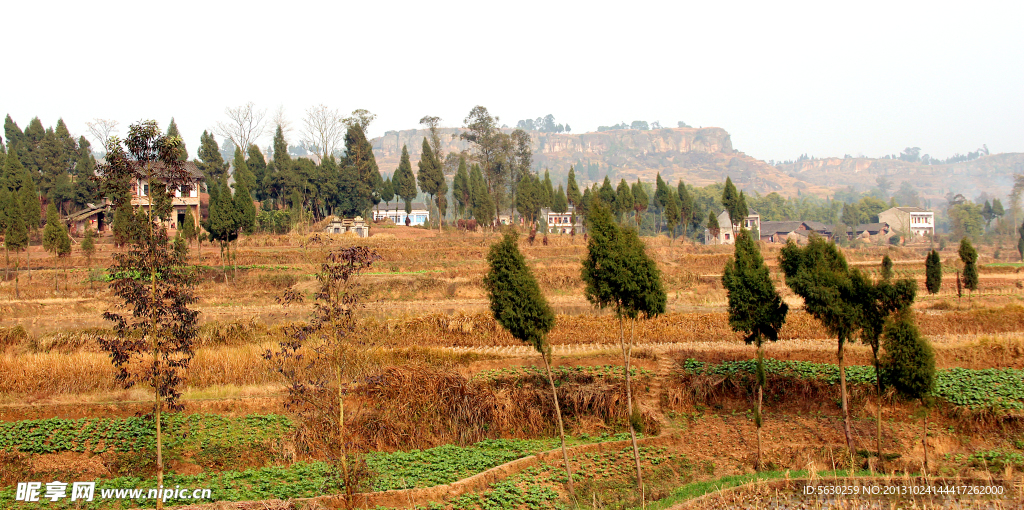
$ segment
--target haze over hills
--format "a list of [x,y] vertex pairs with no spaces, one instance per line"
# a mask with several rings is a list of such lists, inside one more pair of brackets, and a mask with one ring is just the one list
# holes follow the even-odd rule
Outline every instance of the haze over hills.
[[[731,135],[720,127],[641,130],[626,129],[572,134],[531,131],[534,171],[550,169],[553,181],[564,181],[570,166],[574,166],[581,185],[599,182],[607,175],[615,182],[623,178],[632,183],[638,178],[652,183],[659,171],[666,182],[674,183],[681,179],[690,184],[700,186],[724,181],[727,175],[742,189],[763,194],[777,192],[785,197],[799,194],[832,195],[836,190],[852,186],[859,191],[871,190],[882,176],[897,190],[904,180],[914,186],[923,199],[941,199],[951,191],[972,198],[984,192],[997,196],[1005,196],[1013,185],[1013,173],[1024,173],[1024,153],[1009,153],[988,155],[969,161],[948,164],[932,165],[895,159],[853,158],[818,158],[773,166],[734,149]],[[414,165],[419,158],[423,138],[429,135],[427,129],[388,131],[384,136],[371,140],[379,168],[386,174],[393,173],[399,163],[402,145],[407,145]],[[457,137],[462,128],[440,129],[445,154],[471,150],[471,144]]]
[[[571,166],[575,166],[578,179],[582,185],[602,181],[606,174],[617,183],[622,178],[634,183],[638,177],[646,182],[654,182],[658,171],[666,181],[674,183],[681,179],[690,184],[700,186],[723,181],[728,174],[743,189],[765,193],[776,192],[788,196],[799,192],[821,194],[829,193],[826,188],[804,182],[762,161],[735,150],[728,132],[721,128],[708,127],[704,128],[671,128],[651,130],[615,130],[576,134],[531,132],[534,169],[541,172],[546,168],[550,170],[554,180],[564,180]],[[414,162],[419,158],[423,138],[429,135],[427,130],[416,129],[390,132],[371,141],[379,168],[385,173],[392,173],[399,163],[402,145],[406,145]],[[458,138],[461,129],[441,129],[445,153],[469,151],[472,145]]]

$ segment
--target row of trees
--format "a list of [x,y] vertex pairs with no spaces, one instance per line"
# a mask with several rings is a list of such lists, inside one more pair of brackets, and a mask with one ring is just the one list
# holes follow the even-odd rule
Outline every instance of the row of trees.
[[[619,343],[622,353],[625,378],[626,408],[635,464],[638,490],[644,487],[636,434],[642,427],[642,420],[633,400],[630,371],[632,350],[636,337],[637,319],[651,318],[664,313],[667,299],[656,264],[646,253],[644,245],[634,229],[624,229],[615,222],[611,209],[599,197],[591,204],[592,212],[588,219],[589,238],[586,257],[582,265],[582,275],[586,285],[585,294],[588,300],[598,308],[613,308],[620,323]],[[564,431],[557,392],[550,370],[551,349],[545,335],[554,327],[555,318],[518,248],[516,232],[511,227],[501,241],[492,246],[487,258],[490,269],[484,280],[495,319],[516,338],[533,347],[542,357],[556,412],[570,496],[575,498],[571,468],[565,448]],[[627,320],[630,324],[630,334],[626,336],[625,327]]]
[[[844,358],[844,344],[858,338],[871,347],[876,376],[876,396],[878,400],[876,415],[876,452],[880,462],[883,458],[881,444],[881,397],[885,386],[891,386],[908,398],[925,399],[934,386],[934,353],[914,324],[910,306],[915,299],[916,283],[911,279],[892,280],[891,263],[887,256],[883,263],[883,278],[873,282],[863,271],[848,266],[842,252],[833,244],[820,237],[813,237],[805,247],[799,247],[791,242],[781,251],[780,262],[787,286],[804,299],[804,309],[821,322],[838,341],[837,359],[840,377],[840,394],[845,434],[852,467],[855,449],[850,429]],[[744,332],[746,342],[757,347],[757,406],[754,417],[758,432],[758,469],[761,463],[762,391],[766,381],[763,365],[763,343],[778,340],[778,333],[785,320],[788,308],[775,288],[757,245],[744,228],[737,238],[734,258],[727,263],[722,279],[728,294],[730,324],[734,330]]]

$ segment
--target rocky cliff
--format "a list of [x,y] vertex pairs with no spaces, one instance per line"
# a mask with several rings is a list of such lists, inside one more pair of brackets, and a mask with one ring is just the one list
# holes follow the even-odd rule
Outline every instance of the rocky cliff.
[[[554,181],[564,181],[570,166],[575,166],[581,185],[602,180],[606,174],[616,181],[623,178],[631,182],[639,178],[652,183],[659,172],[666,181],[674,184],[680,179],[697,186],[724,181],[728,175],[743,189],[765,192],[777,191],[785,195],[795,195],[798,190],[814,193],[826,191],[817,186],[803,182],[763,162],[735,150],[729,133],[719,127],[702,128],[677,128],[650,130],[618,130],[577,134],[556,134],[531,132],[534,170],[550,169]],[[402,146],[407,145],[413,164],[418,161],[423,138],[429,134],[426,130],[390,131],[372,141],[379,168],[385,173],[392,173],[398,166]],[[442,129],[442,142],[446,153],[470,151],[471,145],[457,137],[461,129]]]

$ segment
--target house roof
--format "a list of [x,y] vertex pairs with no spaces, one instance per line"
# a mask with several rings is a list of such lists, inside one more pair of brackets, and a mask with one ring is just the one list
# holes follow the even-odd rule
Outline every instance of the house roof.
[[[405,202],[399,199],[397,200],[393,200],[389,203],[382,202],[378,205],[380,210],[389,212],[398,211],[405,212]],[[412,202],[411,205],[412,210],[416,210],[429,211],[429,209],[425,203],[421,202]],[[375,212],[378,207],[374,207]]]
[[106,212],[110,210],[110,205],[105,203],[99,205],[91,204],[87,204],[86,208],[80,211],[71,214],[66,217],[66,221],[79,221],[100,212]]
[[926,212],[932,212],[919,207],[907,206],[909,207],[895,207],[895,209],[905,212],[911,213]]
[[760,235],[762,236],[793,232],[799,230],[802,225],[806,226],[805,222],[799,221],[761,221]]
[[855,233],[859,234],[865,231],[867,231],[873,235],[876,233],[881,232],[884,228],[888,227],[888,224],[884,222],[878,222],[880,223],[860,224],[853,228]]

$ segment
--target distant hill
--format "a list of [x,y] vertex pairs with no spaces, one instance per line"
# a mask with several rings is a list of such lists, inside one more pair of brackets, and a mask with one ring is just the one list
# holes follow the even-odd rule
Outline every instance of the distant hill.
[[[534,157],[534,169],[542,172],[546,168],[550,170],[554,181],[565,181],[570,166],[575,166],[581,185],[602,180],[607,173],[616,183],[623,178],[633,183],[638,177],[647,182],[653,182],[658,171],[667,182],[675,184],[679,179],[700,186],[723,181],[728,175],[743,189],[765,193],[775,191],[785,195],[796,195],[798,190],[805,193],[828,193],[826,189],[803,182],[764,162],[734,150],[730,136],[723,128],[672,128],[652,130],[616,130],[575,134],[561,134],[530,132]],[[402,145],[407,145],[414,165],[418,161],[422,141],[429,131],[416,129],[390,132],[371,140],[379,167],[383,173],[393,173],[399,163]],[[458,138],[461,129],[441,129],[445,153],[468,151],[472,146]]]
[[[799,193],[823,196],[851,185],[862,191],[875,187],[878,177],[886,176],[896,190],[904,180],[913,184],[923,198],[941,198],[951,190],[971,198],[984,191],[1003,197],[1011,187],[1013,173],[1024,173],[1024,154],[1012,153],[985,156],[975,160],[953,164],[929,165],[886,159],[852,158],[830,158],[805,160],[790,164],[774,166],[735,150],[729,133],[721,127],[671,128],[649,130],[615,130],[574,134],[530,132],[535,170],[549,169],[555,182],[564,181],[572,164],[582,185],[602,180],[608,174],[616,184],[622,178],[634,183],[638,177],[647,182],[653,182],[658,171],[667,182],[674,184],[680,179],[698,186],[724,181],[728,175],[741,189],[765,193],[776,192],[784,196],[794,196]],[[379,168],[388,175],[398,167],[402,146],[407,144],[414,167],[419,158],[422,141],[428,134],[427,130],[416,129],[390,132],[371,140]],[[470,151],[470,144],[458,138],[461,128],[441,129],[444,153]]]
[[788,175],[812,185],[834,189],[852,186],[860,190],[875,187],[878,178],[883,176],[892,183],[893,190],[897,189],[905,180],[915,187],[923,198],[941,199],[949,192],[959,193],[970,199],[985,191],[996,196],[1006,196],[1013,184],[1013,173],[1024,173],[1024,153],[1004,153],[985,156],[971,161],[938,165],[928,165],[892,159],[846,158],[830,158],[805,160],[790,164],[780,165],[779,169]]

